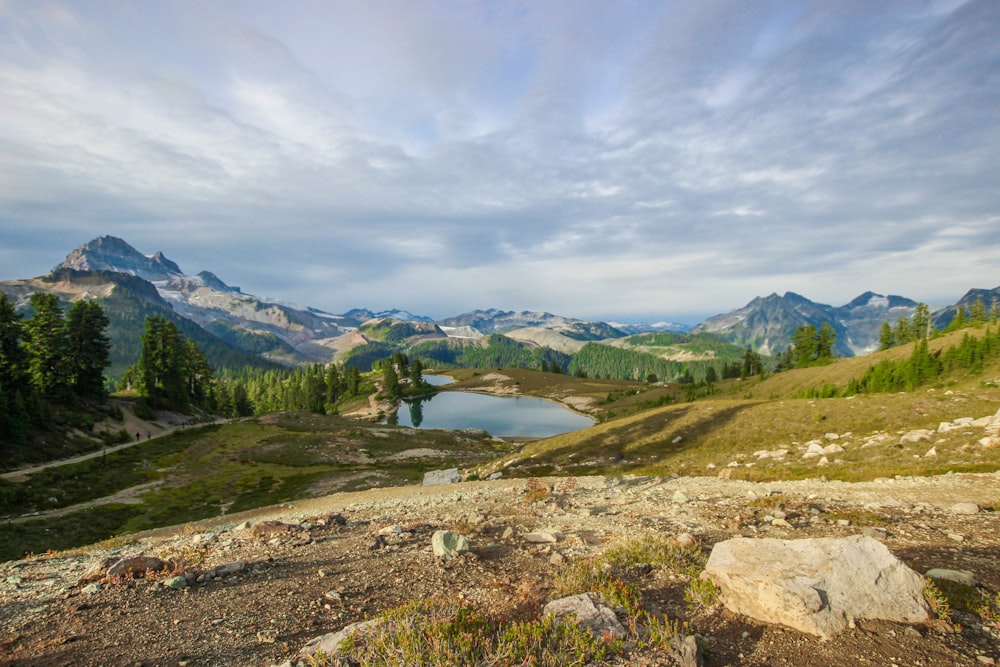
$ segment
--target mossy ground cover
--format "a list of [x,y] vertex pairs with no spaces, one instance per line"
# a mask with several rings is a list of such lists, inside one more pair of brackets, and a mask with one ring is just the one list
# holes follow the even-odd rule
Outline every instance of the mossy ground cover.
[[[347,490],[376,484],[386,486],[418,482],[426,470],[457,465],[473,465],[491,459],[508,446],[483,436],[438,431],[405,429],[304,412],[295,412],[180,431],[104,457],[35,473],[24,483],[0,486],[5,514],[21,514],[95,500],[152,480],[159,481],[157,488],[140,493],[139,504],[126,506],[104,505],[58,517],[44,518],[0,525],[0,541],[6,542],[5,557],[19,557],[25,553],[85,544],[119,533],[130,533],[313,496],[331,488]],[[434,451],[433,458],[411,453],[416,450]],[[57,548],[51,536],[60,534]],[[341,477],[349,481],[338,486]]]

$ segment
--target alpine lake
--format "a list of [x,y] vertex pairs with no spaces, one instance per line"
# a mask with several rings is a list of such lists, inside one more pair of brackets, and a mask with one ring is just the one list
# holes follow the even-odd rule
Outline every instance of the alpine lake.
[[[531,397],[509,397],[459,391],[445,391],[423,398],[404,401],[399,406],[396,424],[412,428],[453,430],[478,429],[499,437],[544,438],[589,427],[594,424],[594,420],[553,402]],[[440,386],[449,384],[454,380],[444,375],[425,375],[424,380],[433,385]]]

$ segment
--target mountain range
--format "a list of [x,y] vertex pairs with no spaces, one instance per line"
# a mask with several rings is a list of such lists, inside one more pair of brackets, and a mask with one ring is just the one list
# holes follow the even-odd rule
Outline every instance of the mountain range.
[[[639,324],[591,322],[546,312],[510,311],[488,308],[438,320],[401,310],[379,311],[357,308],[338,314],[246,294],[207,270],[191,276],[160,252],[146,256],[120,238],[105,235],[75,249],[47,275],[36,278],[0,281],[0,290],[8,294],[24,310],[31,292],[52,291],[66,303],[82,298],[100,298],[109,317],[112,341],[125,340],[113,354],[113,375],[138,358],[138,338],[145,316],[157,314],[172,318],[186,335],[196,340],[214,365],[289,365],[342,359],[358,346],[384,341],[393,323],[410,323],[391,330],[396,341],[412,337],[414,341],[447,340],[456,344],[482,345],[485,338],[499,334],[525,345],[545,347],[570,356],[589,343],[610,342],[652,332],[683,334],[687,327],[673,323]],[[785,351],[795,330],[801,325],[831,323],[837,335],[836,353],[839,357],[865,354],[877,349],[881,323],[911,316],[917,303],[905,297],[866,292],[841,307],[816,303],[793,292],[756,298],[742,308],[710,318],[693,328],[692,333],[709,333],[740,347],[750,347],[766,355]],[[932,313],[936,327],[946,326],[958,306],[968,307],[979,297],[989,306],[1000,294],[1000,287],[990,290],[972,289],[957,303]]]

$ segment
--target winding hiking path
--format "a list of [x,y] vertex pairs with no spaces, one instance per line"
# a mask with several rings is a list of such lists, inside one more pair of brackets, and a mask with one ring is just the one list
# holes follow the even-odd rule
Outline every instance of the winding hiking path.
[[194,428],[214,424],[225,423],[225,419],[218,420],[183,427],[173,423],[167,423],[159,421],[151,422],[142,422],[131,420],[126,422],[127,431],[139,435],[146,432],[146,437],[122,444],[104,448],[69,458],[52,461],[38,465],[5,472],[0,475],[0,480],[15,482],[23,482],[31,475],[46,469],[77,463],[113,453],[128,448],[140,445],[151,440],[165,436],[183,428]]

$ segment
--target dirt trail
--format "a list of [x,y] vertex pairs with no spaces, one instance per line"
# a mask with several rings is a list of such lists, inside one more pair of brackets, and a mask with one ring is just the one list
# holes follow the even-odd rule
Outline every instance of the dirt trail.
[[[165,436],[183,428],[180,424],[188,422],[190,416],[169,412],[159,412],[155,421],[147,421],[138,417],[132,412],[130,404],[124,401],[116,401],[122,409],[124,417],[120,427],[130,434],[135,433],[136,440],[65,459],[58,460],[2,473],[0,479],[12,482],[23,482],[31,475],[49,468],[72,464],[96,458],[138,445],[153,439]],[[222,423],[226,420],[214,420],[211,424]],[[205,424],[193,424],[193,427]]]

